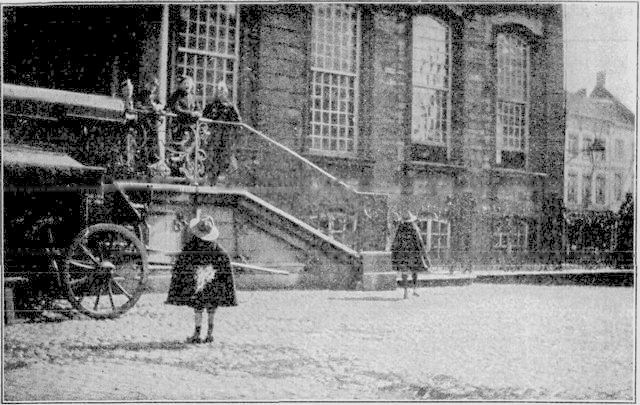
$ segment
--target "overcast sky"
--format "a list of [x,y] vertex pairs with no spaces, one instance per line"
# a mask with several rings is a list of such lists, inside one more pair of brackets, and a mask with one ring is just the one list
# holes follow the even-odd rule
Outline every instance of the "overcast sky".
[[594,88],[597,71],[606,71],[606,88],[635,113],[637,88],[637,73],[638,3],[600,2],[598,3],[565,3],[565,55],[566,87],[571,93],[584,87],[589,92]]

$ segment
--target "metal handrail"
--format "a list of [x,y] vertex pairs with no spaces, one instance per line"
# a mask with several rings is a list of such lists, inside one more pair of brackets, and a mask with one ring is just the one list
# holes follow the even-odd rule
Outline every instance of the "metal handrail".
[[250,132],[256,135],[301,161],[332,181],[354,193],[362,195],[383,196],[390,196],[386,193],[374,192],[364,192],[356,189],[352,186],[344,182],[339,179],[297,152],[268,136],[262,132],[242,122],[233,122],[214,120],[205,118],[201,118],[202,121],[207,123],[216,124],[231,125],[244,128]]

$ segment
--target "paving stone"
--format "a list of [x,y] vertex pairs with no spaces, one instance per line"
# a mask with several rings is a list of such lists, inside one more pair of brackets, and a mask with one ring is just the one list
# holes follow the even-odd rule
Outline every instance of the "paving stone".
[[436,287],[422,290],[420,296],[402,300],[402,291],[238,291],[239,307],[219,309],[216,315],[215,343],[196,345],[184,343],[194,325],[191,309],[164,305],[164,294],[144,295],[138,305],[117,320],[99,321],[83,318],[54,323],[26,323],[7,326],[4,331],[4,399],[12,401],[131,400],[376,400],[632,400],[634,392],[634,292],[632,288],[533,286],[474,285],[461,287]]

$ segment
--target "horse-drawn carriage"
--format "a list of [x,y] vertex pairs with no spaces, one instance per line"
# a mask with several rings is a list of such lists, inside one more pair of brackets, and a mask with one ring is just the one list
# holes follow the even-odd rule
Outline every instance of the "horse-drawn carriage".
[[144,291],[149,266],[145,244],[145,228],[143,214],[117,186],[104,184],[104,168],[82,165],[67,155],[24,146],[5,145],[3,150],[4,220],[4,270],[5,286],[8,280],[23,280],[22,287],[16,294],[18,309],[29,309],[34,301],[57,303],[68,301],[77,311],[96,319],[115,318],[134,306]]

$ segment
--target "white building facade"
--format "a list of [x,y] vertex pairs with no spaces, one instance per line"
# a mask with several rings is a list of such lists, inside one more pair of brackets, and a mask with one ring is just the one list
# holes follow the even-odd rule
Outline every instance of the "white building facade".
[[610,229],[614,219],[626,197],[627,193],[635,194],[635,153],[636,147],[634,114],[605,89],[605,73],[601,71],[598,75],[596,86],[588,97],[585,90],[567,95],[567,107],[564,167],[564,205],[567,211],[568,231],[568,249],[591,249],[612,250],[615,246],[615,233]]

